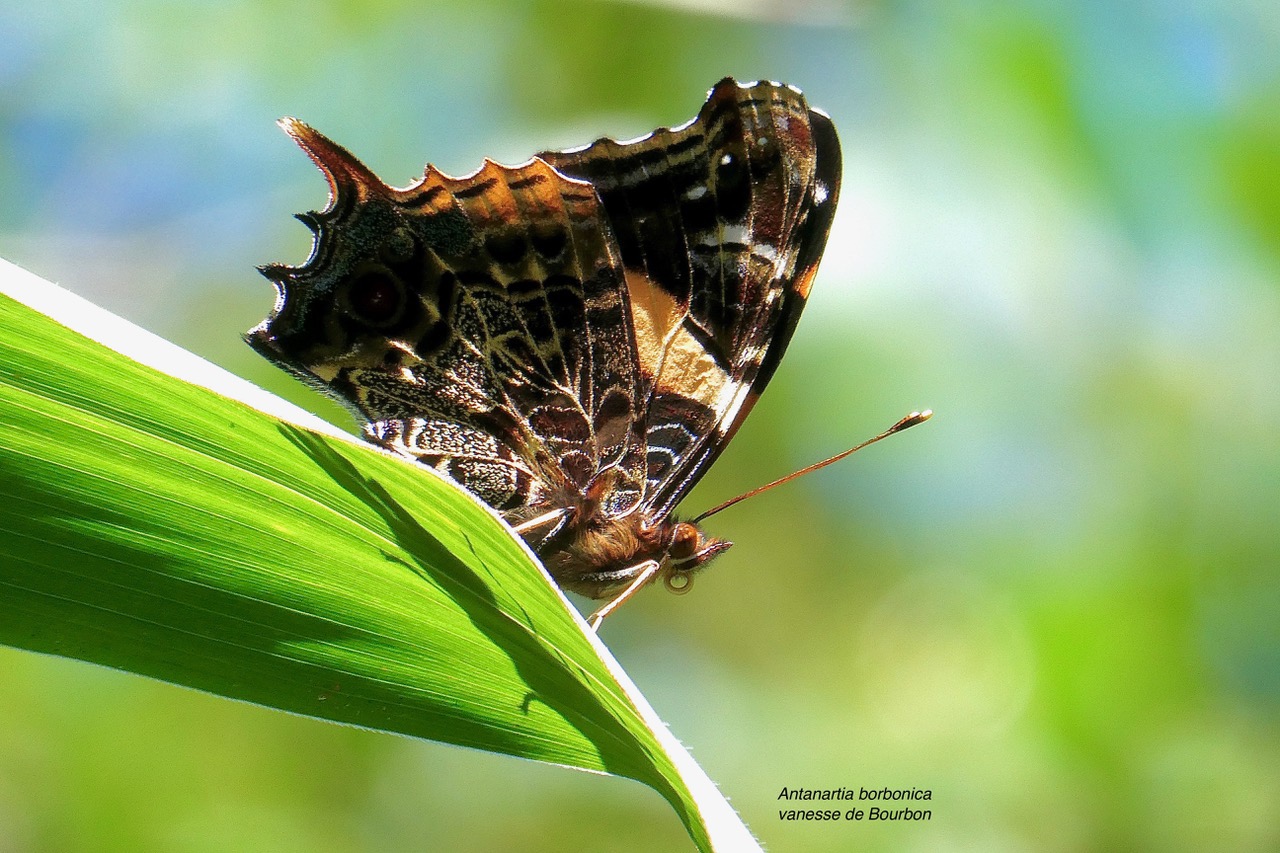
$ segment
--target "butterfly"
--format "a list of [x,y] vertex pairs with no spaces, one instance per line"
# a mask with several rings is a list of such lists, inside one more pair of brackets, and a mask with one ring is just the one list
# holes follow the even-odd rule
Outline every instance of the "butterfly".
[[579,149],[544,152],[513,168],[488,161],[472,175],[453,179],[429,165],[422,179],[402,190],[387,186],[346,150],[294,118],[280,123],[329,180],[329,205],[298,217],[315,232],[311,257],[300,267],[272,263],[260,269],[278,290],[274,310],[245,340],[261,354],[336,397],[362,418],[367,439],[446,474],[498,511],[532,547],[560,587],[609,603],[592,617],[592,626],[638,589],[658,579],[674,592],[687,590],[695,572],[732,545],[672,512],[730,442],[778,367],[809,294],[836,208],[841,176],[841,151],[833,123],[794,87],[771,82],[740,84],[728,77],[715,85],[695,119],[624,143],[606,137]]

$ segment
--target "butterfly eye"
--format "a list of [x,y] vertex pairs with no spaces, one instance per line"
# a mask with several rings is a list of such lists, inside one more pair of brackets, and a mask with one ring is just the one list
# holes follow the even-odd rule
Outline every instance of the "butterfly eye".
[[674,563],[686,561],[696,556],[700,542],[699,530],[691,524],[681,523],[676,525],[676,527],[670,544],[668,548],[668,555]]
[[396,320],[400,314],[404,299],[403,287],[396,277],[385,271],[371,271],[359,277],[350,287],[348,301],[353,314],[360,320],[373,326],[384,326]]

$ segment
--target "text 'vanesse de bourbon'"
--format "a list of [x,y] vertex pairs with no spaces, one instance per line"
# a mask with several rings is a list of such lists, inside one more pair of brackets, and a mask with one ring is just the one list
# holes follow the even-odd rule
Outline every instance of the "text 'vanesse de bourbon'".
[[[898,804],[904,801],[932,801],[931,789],[910,788],[902,789],[880,788],[841,788],[818,789],[782,787],[777,800],[811,802],[816,801],[829,803],[833,807],[779,809],[779,819],[787,821],[927,821],[932,819],[931,809]],[[858,801],[857,806],[845,804]],[[868,801],[875,804],[862,805]]]

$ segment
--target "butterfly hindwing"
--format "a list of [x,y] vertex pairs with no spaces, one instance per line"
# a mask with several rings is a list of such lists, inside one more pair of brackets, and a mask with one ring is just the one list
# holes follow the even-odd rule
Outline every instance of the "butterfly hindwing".
[[299,365],[361,413],[371,439],[439,468],[515,519],[538,512],[548,501],[587,489],[598,471],[616,466],[632,475],[616,479],[618,500],[638,501],[643,482],[643,441],[635,408],[638,392],[629,313],[620,262],[590,186],[565,178],[540,159],[512,169],[489,162],[473,176],[454,180],[431,167],[422,181],[403,191],[387,188],[340,147],[299,123],[288,128],[330,177],[333,198],[327,211],[310,217],[318,233],[311,260],[301,268],[268,268],[283,295],[274,317],[249,339],[270,356]]

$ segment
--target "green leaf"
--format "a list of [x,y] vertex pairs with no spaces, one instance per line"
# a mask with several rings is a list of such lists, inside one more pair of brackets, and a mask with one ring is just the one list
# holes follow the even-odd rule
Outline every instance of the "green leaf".
[[637,779],[668,799],[700,849],[756,849],[748,831],[516,537],[469,493],[421,468],[363,445],[335,428],[34,276],[0,260],[0,337],[0,644],[89,661],[296,713]]

